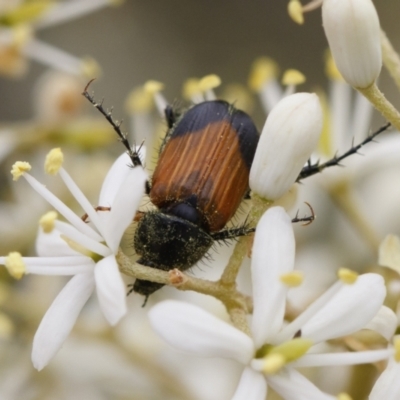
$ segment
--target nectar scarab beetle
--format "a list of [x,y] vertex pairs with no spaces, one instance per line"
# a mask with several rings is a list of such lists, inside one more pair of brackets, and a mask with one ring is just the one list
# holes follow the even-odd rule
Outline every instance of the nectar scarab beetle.
[[[152,177],[149,193],[150,200],[159,210],[146,213],[139,220],[134,239],[135,252],[140,256],[138,263],[163,270],[179,269],[183,271],[191,267],[205,255],[215,240],[223,240],[248,234],[248,229],[242,228],[223,231],[223,228],[235,213],[244,197],[249,190],[249,174],[259,137],[258,131],[248,115],[224,101],[207,101],[193,106],[175,121],[171,109],[167,111],[170,127],[160,151],[159,159]],[[163,285],[137,279],[133,287],[134,291],[147,296]]]
[[[229,220],[233,217],[243,199],[249,192],[249,174],[259,138],[258,130],[249,116],[225,101],[215,100],[196,104],[183,113],[178,113],[171,106],[166,108],[165,113],[168,129],[160,149],[158,161],[151,180],[146,186],[146,191],[152,203],[158,208],[154,211],[140,212],[136,215],[137,226],[134,236],[134,249],[139,258],[137,262],[143,265],[167,271],[176,268],[183,271],[191,267],[204,257],[214,242],[228,240],[254,232],[254,228],[245,226],[229,229],[224,229]],[[83,94],[108,120],[120,136],[122,142],[127,149],[134,166],[141,165],[140,159],[111,117],[87,92],[87,86]],[[163,284],[137,279],[132,286],[132,291],[148,296],[163,286]]]

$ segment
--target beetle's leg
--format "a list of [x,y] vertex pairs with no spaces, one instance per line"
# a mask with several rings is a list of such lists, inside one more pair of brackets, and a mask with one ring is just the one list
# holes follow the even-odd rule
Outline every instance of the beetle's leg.
[[369,136],[356,146],[353,145],[348,151],[343,154],[339,156],[336,155],[331,159],[324,163],[320,164],[318,160],[314,165],[309,161],[307,165],[302,169],[296,181],[299,182],[304,179],[311,176],[323,171],[324,169],[329,167],[341,165],[340,162],[351,155],[357,153],[359,149],[368,143],[374,140],[375,137],[381,133],[387,130],[391,125],[390,123],[387,123]]

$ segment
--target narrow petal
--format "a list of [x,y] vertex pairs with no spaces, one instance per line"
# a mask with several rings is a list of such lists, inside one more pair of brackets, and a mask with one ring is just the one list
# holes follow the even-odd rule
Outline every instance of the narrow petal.
[[396,361],[392,358],[389,362],[388,366],[382,373],[376,382],[369,396],[369,400],[398,400],[400,397],[400,363]]
[[294,267],[295,247],[295,241],[291,221],[285,210],[281,207],[273,207],[266,212],[258,223],[254,241],[251,268],[252,272],[253,294],[254,307],[252,325],[252,330],[256,348],[267,342],[282,326],[285,308],[285,301],[287,290],[287,286],[280,282],[280,276],[291,271]]
[[100,306],[105,317],[111,325],[115,325],[127,312],[125,288],[114,254],[103,259],[96,264],[95,271],[96,290]]
[[256,400],[265,399],[267,395],[267,383],[263,375],[257,372],[250,368],[246,367],[241,376],[239,383],[232,400]]
[[283,371],[275,375],[268,375],[267,380],[269,386],[270,386],[286,400],[336,400],[336,397],[322,392],[311,382],[301,374],[292,368],[288,368]]
[[168,300],[158,304],[151,309],[149,313],[150,322],[155,331],[165,340],[171,345],[176,348],[198,356],[219,357],[233,359],[245,364],[249,362],[253,356],[255,350],[252,339],[242,332],[198,307],[190,304],[172,300]]
[[71,248],[61,237],[61,233],[59,230],[55,229],[46,234],[40,226],[36,240],[35,247],[37,255],[44,257],[58,256],[81,256],[81,254]]
[[393,336],[395,332],[397,327],[398,321],[396,314],[389,308],[385,306],[382,306],[379,311],[369,323],[364,327],[367,329],[373,330],[377,332],[383,336],[386,340],[390,341]]
[[131,168],[130,166],[132,163],[127,153],[125,152],[117,158],[117,159],[113,164],[107,174],[103,182],[101,190],[99,197],[99,205],[111,207],[114,201],[116,195],[119,189],[124,181],[128,175]]
[[93,273],[76,275],[69,281],[55,299],[43,318],[33,340],[32,361],[35,368],[39,370],[46,366],[51,359],[57,352],[71,331],[82,308],[90,296],[94,288],[94,284]]
[[309,338],[315,342],[331,339],[350,334],[365,327],[373,318],[378,312],[383,302],[386,295],[386,291],[383,279],[379,274],[368,273],[360,276],[354,284],[343,284],[339,292],[302,327],[301,332],[303,337]]
[[107,219],[106,232],[105,238],[108,245],[115,255],[117,252],[122,236],[126,229],[132,222],[145,190],[145,183],[148,178],[144,170],[140,167],[136,167],[129,170],[129,173],[121,185],[112,205],[111,210]]

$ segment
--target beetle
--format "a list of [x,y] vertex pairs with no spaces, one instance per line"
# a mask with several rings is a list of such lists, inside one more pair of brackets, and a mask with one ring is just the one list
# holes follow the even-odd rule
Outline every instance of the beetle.
[[[221,100],[213,100],[195,104],[181,114],[169,106],[165,109],[165,113],[168,129],[160,149],[158,161],[151,179],[146,185],[146,192],[157,209],[153,211],[138,213],[136,217],[137,227],[134,235],[133,246],[138,258],[137,263],[166,271],[176,268],[184,272],[202,259],[215,242],[228,240],[254,232],[254,228],[243,226],[226,230],[225,226],[235,213],[243,199],[249,192],[249,173],[258,142],[259,134],[257,128],[248,114]],[[127,149],[134,166],[141,165],[140,159],[108,112],[87,93],[88,83],[83,94],[107,119],[115,129]],[[164,285],[137,278],[129,292],[134,291],[145,296],[145,304],[149,296]]]

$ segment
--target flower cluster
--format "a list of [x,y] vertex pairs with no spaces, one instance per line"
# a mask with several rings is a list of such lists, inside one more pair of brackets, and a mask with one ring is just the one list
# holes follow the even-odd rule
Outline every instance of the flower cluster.
[[[59,197],[30,174],[31,164],[19,161],[13,165],[11,173],[15,181],[22,177],[53,208],[40,219],[36,242],[36,257],[26,257],[15,251],[0,257],[0,262],[16,280],[27,274],[71,277],[45,313],[33,338],[32,363],[39,371],[49,364],[63,345],[73,343],[73,338],[67,339],[90,297],[96,292],[99,308],[106,324],[122,331],[123,320],[140,313],[137,309],[129,316],[123,274],[157,286],[168,285],[212,296],[225,306],[227,320],[206,309],[204,302],[188,297],[151,302],[149,311],[144,309],[152,330],[168,344],[190,356],[227,359],[242,371],[227,396],[235,400],[265,400],[273,390],[286,400],[349,400],[345,385],[327,387],[311,373],[315,368],[336,366],[350,368],[363,364],[374,364],[381,373],[369,389],[369,400],[396,399],[400,396],[400,338],[396,337],[400,304],[400,238],[390,234],[381,244],[349,200],[351,183],[367,170],[365,163],[316,181],[337,203],[359,229],[362,237],[379,257],[378,265],[391,268],[390,274],[382,274],[377,268],[354,271],[341,266],[337,254],[332,258],[337,279],[327,285],[317,282],[318,289],[311,293],[306,288],[315,277],[302,271],[296,250],[295,228],[289,212],[296,198],[296,184],[315,173],[336,165],[373,139],[364,137],[371,121],[372,103],[396,128],[400,128],[400,115],[378,89],[377,82],[387,47],[380,45],[388,39],[381,32],[377,13],[371,0],[316,0],[303,7],[299,0],[290,0],[289,13],[296,22],[304,23],[303,12],[322,7],[322,21],[331,51],[326,63],[331,86],[329,102],[319,93],[295,92],[305,78],[299,71],[289,70],[283,75],[283,87],[278,83],[276,66],[270,59],[260,59],[255,63],[250,79],[250,87],[257,93],[267,116],[249,173],[248,225],[235,230],[228,225],[226,232],[240,232],[237,244],[217,281],[195,278],[177,269],[165,271],[153,262],[136,263],[122,253],[120,246],[128,226],[141,227],[147,211],[138,211],[146,191],[151,193],[151,184],[142,166],[144,148],[133,148],[110,114],[85,91],[85,96],[110,122],[128,151],[114,162],[104,180],[97,203],[94,207],[63,166],[64,156],[59,147],[46,154],[45,174],[59,176],[68,192],[81,208],[81,214],[77,214]],[[36,30],[107,5],[105,0],[62,2],[50,11],[44,3],[38,8],[18,0],[9,6],[0,4],[0,15],[7,26],[0,26],[0,45],[14,46],[19,18],[23,14]],[[128,107],[135,118],[132,124],[137,139],[152,143],[155,124],[151,121],[149,109],[155,105],[161,117],[166,115],[172,130],[179,123],[161,92],[163,85],[155,81],[150,81],[128,98]],[[184,87],[185,97],[195,104],[218,99],[214,91],[222,82],[217,75],[209,75],[201,79],[190,79]],[[40,58],[47,46],[25,34],[18,43],[18,56]],[[398,139],[392,135],[377,151],[368,154],[374,166],[397,155]],[[145,337],[153,364],[145,365],[149,370],[159,371],[162,357],[154,357],[161,345],[146,331]],[[82,63],[58,53],[56,58],[69,73],[82,73]],[[11,338],[15,327],[6,314],[0,312],[0,337]],[[320,262],[315,256],[308,271],[327,268],[327,251]],[[110,359],[115,376],[119,360],[103,346],[98,346]],[[357,148],[345,134],[349,131],[361,142]],[[249,278],[248,287],[243,289],[239,271]],[[159,209],[160,213],[179,218],[170,210]],[[351,86],[357,91],[354,105],[351,101]],[[249,260],[249,271],[241,267],[247,255]],[[145,358],[141,349],[134,355],[141,361]],[[134,335],[135,326],[130,326],[126,336]],[[161,380],[167,387],[169,379],[163,376]],[[0,285],[0,305],[3,305],[2,290]],[[316,197],[317,208],[323,202]],[[296,295],[304,299],[296,303]],[[183,389],[180,397],[188,397]],[[154,243],[158,239],[155,227]],[[209,236],[218,242],[218,236]]]

